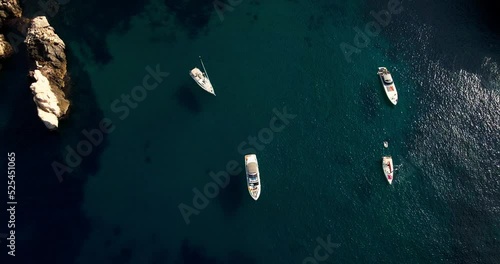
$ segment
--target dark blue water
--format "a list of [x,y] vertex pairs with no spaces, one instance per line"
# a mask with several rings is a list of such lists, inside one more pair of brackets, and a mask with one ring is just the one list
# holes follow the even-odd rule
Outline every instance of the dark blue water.
[[[38,120],[26,78],[27,66],[22,52],[4,64],[0,73],[2,153],[17,152],[17,242],[15,262],[24,263],[313,263],[315,249],[329,239],[335,246],[320,253],[317,263],[498,263],[500,259],[500,114],[500,34],[498,27],[499,4],[493,1],[405,1],[376,36],[347,59],[340,44],[355,45],[356,30],[375,20],[369,13],[388,10],[388,1],[243,1],[218,15],[211,1],[136,1],[125,3],[69,0],[48,18],[67,46],[70,80],[68,95],[73,103],[69,117],[61,122],[59,132],[48,132]],[[95,130],[103,119],[112,120],[114,129],[77,165],[58,179],[51,166],[55,161],[67,165],[68,148],[76,148],[85,137],[83,131]],[[243,154],[255,151],[258,155],[263,184],[262,196],[256,203],[248,196],[242,169]],[[235,164],[236,172],[218,194],[198,210],[193,203],[196,191],[215,181],[209,176],[226,170],[227,164]],[[130,93],[156,65],[168,74],[133,107],[119,101]],[[397,107],[389,105],[375,73],[378,66],[387,66],[393,73],[400,97]],[[198,64],[198,55],[202,55],[218,96],[214,97],[199,89],[186,73]],[[274,123],[284,129],[249,149],[249,143],[270,125],[277,112],[288,112],[291,118]],[[391,187],[384,178],[379,160],[389,153],[400,168]],[[187,223],[178,207],[183,204],[195,208]],[[40,7],[26,1],[24,10],[27,17],[36,13]],[[384,140],[390,141],[388,150],[381,147]]]

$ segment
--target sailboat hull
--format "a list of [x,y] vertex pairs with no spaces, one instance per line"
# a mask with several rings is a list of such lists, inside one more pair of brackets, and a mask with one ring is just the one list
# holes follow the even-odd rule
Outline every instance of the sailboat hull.
[[194,68],[190,71],[190,75],[195,82],[204,90],[214,95],[215,95],[215,92],[211,83],[206,74],[202,72],[198,68]]
[[389,184],[392,184],[393,179],[394,175],[394,170],[393,161],[391,156],[384,156],[382,159],[382,166],[384,174]]

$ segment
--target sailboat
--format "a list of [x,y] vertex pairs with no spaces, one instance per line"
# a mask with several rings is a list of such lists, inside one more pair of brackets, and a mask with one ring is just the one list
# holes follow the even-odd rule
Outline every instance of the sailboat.
[[382,166],[384,174],[390,185],[392,183],[394,175],[394,170],[393,161],[391,156],[383,156],[382,161]]
[[204,90],[214,95],[215,97],[215,93],[207,72],[200,55],[200,59],[204,72],[203,72],[199,69],[197,67],[193,68],[190,72],[190,75],[197,84]]

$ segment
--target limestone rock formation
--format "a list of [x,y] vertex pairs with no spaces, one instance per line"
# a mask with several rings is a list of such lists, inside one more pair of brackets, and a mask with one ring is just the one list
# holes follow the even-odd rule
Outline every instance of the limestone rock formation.
[[[9,19],[21,17],[22,13],[18,0],[0,0],[0,30],[2,30],[5,21]],[[0,61],[12,55],[14,51],[12,47],[8,42],[2,32],[0,32]]]
[[[67,71],[67,65],[65,51],[65,44],[54,31],[45,17],[43,16],[36,17],[32,20],[22,17],[22,10],[19,4],[19,0],[0,0],[0,60],[4,59],[10,56],[14,53],[14,46],[24,39],[29,56],[32,62],[32,68],[29,74],[34,80],[30,87],[34,96],[33,99],[37,106],[38,115],[44,123],[50,129],[56,129],[60,118],[64,116],[68,110],[69,102],[65,97],[64,89],[66,85],[65,82]],[[14,35],[16,43],[10,44],[6,39],[5,35],[10,38]]]
[[4,59],[12,55],[14,51],[12,47],[9,42],[6,41],[4,35],[0,34],[0,60]]
[[3,21],[4,21],[11,18],[17,18],[21,17],[22,13],[22,9],[20,7],[18,0],[0,0],[0,29],[3,25]]
[[33,76],[36,81],[31,84],[30,88],[34,94],[34,98],[33,98],[37,105],[38,115],[49,129],[56,129],[58,126],[58,119],[61,115],[61,111],[59,105],[57,96],[53,92],[50,84],[48,79],[42,74],[40,70],[34,70]]
[[34,17],[29,25],[25,41],[30,59],[33,61],[33,69],[29,74],[34,77],[35,81],[31,86],[38,109],[38,115],[49,129],[55,129],[58,125],[58,119],[65,115],[69,107],[69,102],[65,97],[64,89],[65,87],[65,80],[67,72],[67,65],[65,51],[65,44],[50,25],[45,16]]

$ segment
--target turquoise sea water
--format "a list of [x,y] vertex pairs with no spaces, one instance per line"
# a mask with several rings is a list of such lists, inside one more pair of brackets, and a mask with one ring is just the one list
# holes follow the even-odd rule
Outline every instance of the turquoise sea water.
[[[59,132],[47,133],[34,114],[34,107],[19,69],[23,65],[14,58],[0,73],[7,94],[1,121],[6,149],[18,155],[19,216],[18,260],[26,263],[307,263],[322,239],[338,244],[321,263],[497,263],[500,258],[498,210],[500,185],[499,55],[500,37],[491,14],[499,6],[485,2],[449,1],[404,1],[402,13],[393,15],[389,24],[348,62],[339,45],[353,42],[356,31],[375,19],[369,13],[387,9],[387,1],[245,1],[224,13],[222,22],[210,1],[136,1],[127,5],[73,0],[65,3],[49,21],[67,44],[71,83],[69,95],[73,103],[70,117],[62,122]],[[257,152],[263,184],[262,196],[256,203],[248,196],[243,172],[231,177],[228,185],[187,223],[179,210],[179,204],[193,206],[194,188],[200,190],[213,181],[209,174],[224,171],[230,161],[243,165],[243,155],[238,146],[268,127],[275,114],[286,110],[297,117],[277,123],[285,127]],[[50,166],[55,161],[64,163],[67,152],[85,138],[82,131],[96,129],[103,118],[112,119],[115,129],[60,182]],[[170,73],[122,119],[120,111],[113,110],[112,104],[141,84],[149,66]],[[389,105],[376,75],[377,66],[387,66],[393,73],[400,97],[397,107]],[[202,55],[217,94],[216,98],[198,88],[188,75],[190,68],[199,67],[198,55]],[[391,154],[400,168],[391,187],[382,174],[380,163],[383,154]],[[390,147],[385,151],[381,143],[388,139]],[[27,14],[36,12],[35,6],[28,7]]]

